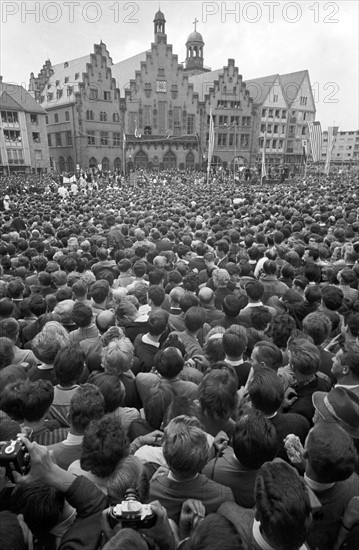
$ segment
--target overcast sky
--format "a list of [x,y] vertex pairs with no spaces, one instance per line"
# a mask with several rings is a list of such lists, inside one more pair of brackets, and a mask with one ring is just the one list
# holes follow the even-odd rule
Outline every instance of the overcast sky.
[[12,82],[28,86],[30,72],[38,73],[47,58],[54,64],[92,53],[94,43],[105,42],[114,62],[120,61],[150,48],[153,37],[153,17],[159,6],[165,15],[167,39],[181,63],[185,58],[185,44],[188,34],[194,30],[193,20],[198,19],[197,28],[204,38],[204,64],[215,70],[226,65],[228,58],[234,58],[244,80],[277,73],[281,74],[308,69],[317,108],[316,118],[321,121],[323,129],[335,122],[343,130],[355,130],[359,129],[358,58],[358,2],[354,0],[327,1],[301,0],[294,2],[283,0],[225,2],[173,1],[169,2],[98,0],[27,1],[1,0],[1,62],[0,69],[4,82]]

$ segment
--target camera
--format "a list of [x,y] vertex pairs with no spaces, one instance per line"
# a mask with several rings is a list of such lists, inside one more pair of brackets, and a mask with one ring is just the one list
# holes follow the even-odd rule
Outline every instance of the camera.
[[30,456],[23,442],[20,438],[7,442],[3,443],[0,448],[0,467],[5,467],[7,477],[12,481],[14,481],[12,472],[16,471],[22,475],[27,474],[31,467]]
[[135,529],[148,528],[153,527],[156,521],[156,516],[149,505],[140,503],[138,499],[138,492],[134,489],[128,489],[125,494],[124,499],[121,503],[111,507],[107,515],[110,526],[113,529],[118,522],[121,522],[122,527]]

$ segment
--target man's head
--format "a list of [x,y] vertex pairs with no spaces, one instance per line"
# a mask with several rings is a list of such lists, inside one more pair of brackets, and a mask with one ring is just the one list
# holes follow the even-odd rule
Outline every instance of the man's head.
[[257,365],[265,366],[277,372],[279,368],[282,364],[283,356],[281,351],[276,345],[269,341],[263,340],[264,341],[257,342],[254,347],[251,356],[252,361]]
[[282,384],[276,373],[268,367],[259,367],[255,369],[253,376],[248,385],[248,391],[250,399],[254,408],[269,416],[274,414],[281,406],[284,396],[284,392]]
[[305,542],[311,522],[311,509],[309,497],[304,482],[295,469],[283,461],[274,461],[263,464],[256,478],[255,491],[256,520],[260,523],[261,531],[270,545],[281,550],[296,550]]
[[95,282],[94,282],[92,286],[91,287],[91,296],[94,302],[96,303],[100,303],[104,302],[107,298],[109,294],[110,288],[108,281],[104,280],[99,280]]
[[241,359],[245,350],[246,350],[248,342],[248,338],[246,329],[238,324],[235,331],[231,328],[226,331],[223,336],[223,348],[227,358],[231,360]]
[[203,413],[212,418],[228,420],[231,415],[235,414],[235,410],[237,405],[237,391],[238,381],[234,371],[233,374],[228,367],[220,369],[215,368],[205,374],[198,387],[199,402]]
[[200,305],[200,306],[207,307],[213,305],[214,301],[214,293],[212,289],[208,287],[204,287],[199,290],[198,296]]
[[168,312],[160,309],[160,310],[154,312],[150,314],[148,320],[147,324],[148,328],[148,331],[151,336],[158,337],[164,333],[167,327],[168,317]]
[[256,470],[265,462],[273,460],[276,455],[278,446],[277,435],[274,425],[258,410],[253,409],[249,409],[237,420],[235,429],[233,435],[233,450],[236,457],[242,466],[251,470]]
[[308,340],[300,338],[291,338],[288,342],[288,352],[290,359],[290,363],[293,370],[296,374],[306,377],[311,377],[317,372],[320,364],[320,354],[318,348]]
[[205,314],[204,310],[200,307],[191,307],[186,313],[184,319],[184,323],[186,328],[189,332],[194,333],[198,332],[203,326],[205,322]]
[[259,281],[254,279],[252,280],[247,282],[245,286],[245,290],[250,301],[253,302],[260,301],[264,293],[264,288],[263,284]]
[[73,321],[78,327],[82,328],[86,328],[90,326],[92,322],[93,313],[91,307],[84,303],[80,302],[76,302],[73,307],[72,313],[72,317]]
[[69,417],[69,421],[73,430],[78,434],[83,434],[91,420],[100,419],[105,413],[105,400],[99,388],[95,385],[86,383],[79,387],[70,400]]
[[183,478],[190,478],[201,472],[208,461],[209,457],[209,448],[206,434],[200,427],[200,423],[196,418],[185,416],[178,416],[169,423],[165,430],[163,446],[163,455],[171,471],[175,474],[179,475]]
[[310,430],[305,443],[304,457],[307,461],[306,468],[307,475],[312,479],[321,483],[334,483],[348,479],[352,474],[357,466],[358,458],[354,445],[351,438],[339,425],[333,423],[319,422]]
[[184,364],[184,359],[179,349],[170,346],[162,350],[159,350],[155,357],[154,361],[157,372],[164,378],[169,379],[175,378],[182,371]]
[[356,350],[348,351],[341,349],[339,350],[333,359],[333,363],[331,371],[334,377],[342,384],[350,384],[352,385],[359,384],[359,346]]
[[57,354],[54,361],[54,371],[57,382],[63,387],[67,387],[71,386],[77,382],[83,370],[84,364],[84,355],[79,345],[71,344],[70,345],[60,349]]

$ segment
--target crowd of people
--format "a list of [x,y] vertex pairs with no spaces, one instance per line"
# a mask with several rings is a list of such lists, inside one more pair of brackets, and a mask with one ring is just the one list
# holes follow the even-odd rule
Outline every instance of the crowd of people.
[[1,177],[0,237],[0,550],[177,550],[356,550],[359,544],[359,173],[308,174],[306,181],[296,177],[293,182],[233,181],[232,174],[210,174],[168,171],[154,175],[142,171],[140,184],[135,178],[81,176],[90,186],[46,176],[5,176]]

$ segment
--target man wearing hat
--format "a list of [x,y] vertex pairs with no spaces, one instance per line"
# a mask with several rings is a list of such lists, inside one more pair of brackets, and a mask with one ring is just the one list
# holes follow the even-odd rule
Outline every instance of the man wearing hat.
[[324,419],[326,421],[335,422],[345,430],[352,438],[359,439],[359,395],[342,386],[335,386],[329,393],[321,392],[315,392],[312,397],[313,404],[316,411],[316,418]]

